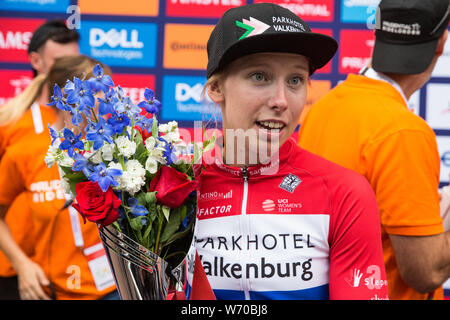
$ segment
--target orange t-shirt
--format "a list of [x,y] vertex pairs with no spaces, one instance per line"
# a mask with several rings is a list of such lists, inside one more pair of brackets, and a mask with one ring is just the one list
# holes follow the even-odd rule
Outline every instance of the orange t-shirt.
[[[380,212],[384,257],[389,289],[389,298],[394,299],[427,299],[430,295],[419,293],[404,283],[399,273],[388,234],[419,236],[439,234],[444,231],[440,214],[438,189],[439,181],[440,159],[434,132],[423,119],[409,111],[400,93],[391,85],[386,82],[372,79],[363,76],[350,74],[347,79],[314,105],[309,110],[300,128],[299,135],[299,146],[347,168],[351,169],[365,176],[375,191]],[[441,287],[434,294],[434,298],[443,299],[443,291]]]
[[[27,196],[27,201],[33,222],[35,232],[38,236],[35,240],[35,253],[33,260],[42,267],[46,275],[53,285],[57,299],[98,299],[116,289],[110,270],[108,276],[94,278],[93,274],[100,269],[93,269],[94,265],[89,258],[93,257],[88,251],[98,252],[105,263],[106,256],[102,255],[102,247],[97,228],[94,223],[83,223],[77,213],[76,217],[82,237],[82,245],[76,245],[77,233],[73,231],[71,216],[68,209],[62,210],[65,202],[65,195],[61,185],[59,173],[57,167],[48,168],[44,161],[51,139],[49,135],[30,135],[8,148],[0,163],[0,204],[8,205],[21,193],[25,191]],[[105,267],[97,258],[95,265]],[[51,290],[46,290],[49,295]],[[101,250],[92,250],[96,248]]]
[[[47,127],[48,123],[53,123],[55,119],[55,110],[51,107],[34,104],[31,108],[29,108],[26,112],[19,120],[5,126],[0,126],[0,160],[7,148],[19,141],[29,134],[38,134],[48,136],[49,134]],[[26,193],[18,195],[11,204],[5,218],[5,222],[7,223],[12,235],[17,243],[28,256],[33,256],[34,252],[34,238],[32,220],[30,216],[29,210],[26,204]],[[6,256],[0,250],[0,277],[10,277],[16,275],[16,271],[12,267]]]

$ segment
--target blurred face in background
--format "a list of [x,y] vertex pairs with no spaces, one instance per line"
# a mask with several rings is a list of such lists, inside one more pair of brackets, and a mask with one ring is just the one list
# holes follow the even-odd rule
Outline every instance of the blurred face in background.
[[64,56],[75,55],[79,55],[79,47],[78,42],[60,43],[54,41],[50,39],[35,52],[31,52],[29,55],[31,66],[37,71],[37,74],[47,74],[51,68],[53,64],[56,59]]

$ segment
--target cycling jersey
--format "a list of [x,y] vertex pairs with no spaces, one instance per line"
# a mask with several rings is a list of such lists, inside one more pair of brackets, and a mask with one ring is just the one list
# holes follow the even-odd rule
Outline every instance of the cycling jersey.
[[188,256],[187,287],[186,291],[189,298],[192,281],[193,264],[196,249],[211,286],[217,299],[387,299],[387,285],[383,260],[378,210],[374,194],[370,186],[362,176],[299,148],[293,139],[289,139],[280,149],[279,153],[268,164],[241,168],[231,167],[223,164],[218,157],[206,165],[199,178],[198,209],[193,243]]

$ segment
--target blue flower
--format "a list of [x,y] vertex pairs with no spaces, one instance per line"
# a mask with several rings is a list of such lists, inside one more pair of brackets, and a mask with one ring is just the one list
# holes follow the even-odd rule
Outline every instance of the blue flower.
[[155,99],[154,93],[151,89],[145,88],[144,95],[146,101],[143,101],[138,104],[139,107],[143,108],[148,112],[153,114],[158,113],[161,104],[159,100]]
[[81,132],[76,137],[75,135],[70,129],[64,128],[64,136],[65,140],[58,146],[62,150],[68,150],[69,157],[73,157],[73,154],[76,148],[80,149],[78,150],[83,150],[84,146],[83,142],[79,140],[81,136]]
[[149,134],[152,130],[153,118],[148,118],[144,116],[138,116],[136,120],[135,125],[139,127],[143,130],[146,130]]
[[83,122],[82,114],[78,108],[71,108],[72,122],[75,126],[80,127],[79,124]]
[[103,192],[107,191],[110,185],[113,186],[118,186],[118,182],[114,179],[114,177],[122,175],[122,171],[118,169],[106,168],[105,163],[101,163],[94,167],[94,171],[90,174],[89,179],[93,182],[97,182]]
[[158,137],[159,140],[165,143],[164,147],[163,156],[165,159],[167,163],[165,164],[169,166],[175,162],[177,158],[175,152],[174,154],[175,149],[172,144],[171,142],[167,142],[166,140],[161,137]]
[[51,127],[50,128],[50,124],[48,124],[48,128],[52,139],[51,144],[52,145],[53,145],[54,141],[60,137],[58,132]]
[[55,105],[56,107],[57,108],[63,111],[70,111],[70,106],[69,106],[64,102],[63,95],[61,90],[57,84],[55,84],[54,87],[54,91],[52,96],[51,97],[51,102],[46,104],[49,106],[51,106]]
[[104,119],[103,118],[99,118],[99,122],[98,122],[93,130],[89,131],[86,135],[86,139],[94,142],[93,148],[96,150],[100,149],[103,145],[105,141],[112,144],[112,140],[111,136],[115,133],[114,132],[113,128],[109,125],[106,124]]
[[111,118],[108,119],[107,122],[113,129],[115,134],[121,134],[125,127],[129,126],[131,122],[127,115],[125,114],[119,114],[113,113]]
[[136,198],[132,197],[128,199],[128,204],[131,208],[131,213],[135,216],[144,216],[148,214],[148,210],[143,206],[142,205],[138,205],[138,201]]
[[97,64],[93,69],[93,73],[94,77],[87,80],[92,90],[96,93],[100,91],[107,92],[109,91],[109,87],[114,87],[114,83],[109,75],[105,75],[103,70],[99,64]]
[[72,166],[73,171],[82,171],[87,178],[89,178],[90,174],[95,171],[94,170],[94,165],[90,162],[82,155],[78,153],[75,153],[73,159],[74,157],[75,162]]
[[106,93],[105,94],[105,99],[99,98],[96,99],[99,101],[99,114],[102,115],[113,114],[114,112],[114,105],[119,101],[117,97],[116,98],[116,93],[112,87],[111,90]]
[[83,81],[76,77],[75,76],[73,82],[68,81],[65,86],[65,89],[67,93],[67,103],[72,104],[77,104],[81,107],[87,106],[92,108],[95,104],[95,100],[90,86],[87,81]]
[[124,97],[123,99],[115,104],[115,108],[118,113],[126,113],[129,117],[134,117],[135,114],[139,114],[142,110],[138,106],[133,103],[130,97]]

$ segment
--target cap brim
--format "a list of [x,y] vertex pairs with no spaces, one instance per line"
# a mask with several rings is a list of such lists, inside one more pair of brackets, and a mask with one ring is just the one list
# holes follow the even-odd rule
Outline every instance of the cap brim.
[[311,74],[316,70],[322,67],[331,60],[338,48],[338,43],[331,37],[322,34],[314,33],[297,33],[292,33],[262,34],[249,37],[239,41],[226,50],[219,63],[218,69],[239,58],[250,54],[266,52],[275,52],[301,54],[309,58],[311,64],[310,66]]
[[416,74],[421,73],[427,69],[431,62],[435,54],[438,39],[435,40],[417,44],[400,45],[391,43],[387,43],[377,40],[375,42],[372,59],[372,66],[376,71],[383,72],[405,74]]

